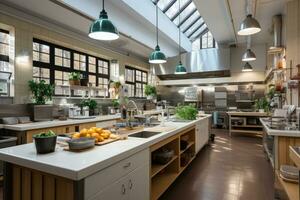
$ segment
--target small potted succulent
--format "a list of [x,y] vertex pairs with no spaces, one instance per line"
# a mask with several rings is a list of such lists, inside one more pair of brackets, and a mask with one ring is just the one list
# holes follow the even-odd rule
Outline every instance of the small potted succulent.
[[151,85],[146,85],[145,88],[145,92],[144,92],[147,97],[147,99],[154,99],[157,95],[156,87]]
[[50,153],[55,151],[56,142],[57,138],[56,134],[51,130],[47,131],[49,132],[44,132],[37,134],[33,135],[33,137],[35,144],[36,150],[38,154],[43,154]]
[[80,85],[81,74],[78,72],[71,72],[69,75],[69,83],[71,86],[74,85]]

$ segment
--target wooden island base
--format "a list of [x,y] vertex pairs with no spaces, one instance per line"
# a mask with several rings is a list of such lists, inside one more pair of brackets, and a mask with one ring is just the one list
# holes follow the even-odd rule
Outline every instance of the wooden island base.
[[4,166],[5,179],[4,180],[4,199],[7,200],[65,200],[83,200],[83,181],[75,181],[67,179],[62,177],[56,176],[35,170],[31,169],[8,163],[5,163]]

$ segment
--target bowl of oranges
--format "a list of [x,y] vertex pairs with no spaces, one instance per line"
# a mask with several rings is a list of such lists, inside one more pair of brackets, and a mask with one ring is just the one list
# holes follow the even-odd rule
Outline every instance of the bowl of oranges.
[[96,127],[92,127],[88,129],[85,128],[81,130],[80,131],[80,132],[75,133],[72,135],[72,139],[87,138],[93,138],[96,144],[103,142],[106,140],[113,140],[118,138],[118,136],[114,134],[111,133],[111,131]]

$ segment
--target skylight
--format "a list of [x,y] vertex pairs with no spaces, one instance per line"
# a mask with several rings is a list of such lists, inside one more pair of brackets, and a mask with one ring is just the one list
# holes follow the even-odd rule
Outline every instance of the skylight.
[[[207,32],[208,30],[207,26],[204,21],[192,0],[181,0],[180,5],[181,5],[181,9],[179,11],[179,0],[150,0],[155,4],[157,4],[161,11],[167,15],[170,19],[173,23],[174,22],[177,27],[180,27],[182,32],[192,41],[196,40],[198,38],[203,34]],[[179,22],[179,14],[181,19],[180,25]]]

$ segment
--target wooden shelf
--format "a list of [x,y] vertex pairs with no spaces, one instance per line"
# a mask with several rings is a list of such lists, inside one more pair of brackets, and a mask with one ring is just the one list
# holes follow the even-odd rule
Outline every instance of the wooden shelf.
[[173,156],[173,158],[167,163],[163,165],[156,164],[152,164],[151,169],[151,177],[154,177],[155,176],[164,169],[168,166],[174,161],[179,158],[177,157],[179,156]]
[[231,127],[239,127],[252,128],[263,128],[263,126],[261,125],[231,125]]
[[156,176],[152,179],[151,190],[151,199],[154,200],[158,199],[165,191],[173,182],[177,177],[178,175],[177,173],[173,173],[169,172],[171,173],[166,173]]
[[193,156],[185,166],[181,167],[180,168],[180,173],[184,171],[185,170],[187,166],[189,166],[190,163],[194,160],[196,156]]
[[298,183],[293,183],[287,182],[282,179],[279,174],[279,172],[280,171],[276,170],[276,176],[278,177],[276,177],[279,181],[283,188],[290,200],[298,200],[299,198],[299,187]]
[[189,143],[185,149],[180,151],[180,155],[181,154],[188,150],[191,146],[195,144],[195,142],[193,141],[191,142],[189,142]]

